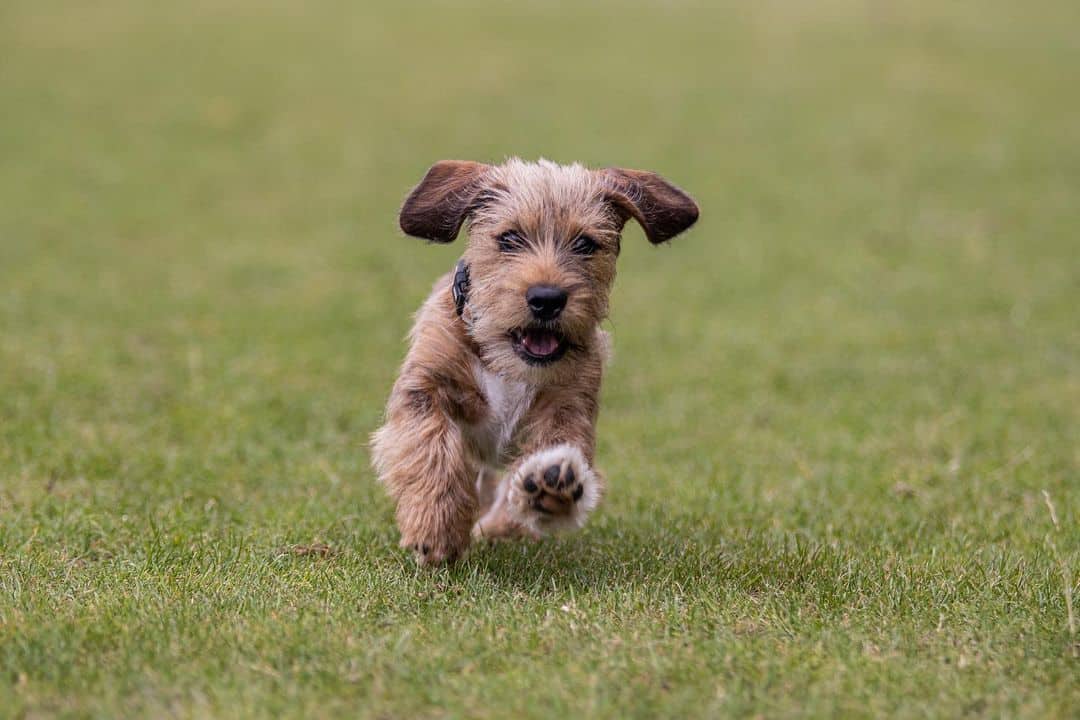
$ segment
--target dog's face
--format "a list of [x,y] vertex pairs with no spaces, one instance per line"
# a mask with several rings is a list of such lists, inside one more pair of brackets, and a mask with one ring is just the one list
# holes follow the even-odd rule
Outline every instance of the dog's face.
[[471,335],[491,369],[506,376],[536,382],[551,381],[573,373],[573,359],[590,350],[600,322],[606,317],[623,227],[629,217],[638,219],[652,243],[664,242],[696,222],[699,209],[689,197],[653,173],[616,169],[593,171],[579,165],[563,166],[543,161],[535,164],[513,159],[499,166],[453,161],[437,162],[407,199],[399,217],[402,229],[408,234],[439,242],[450,242],[467,221],[469,240],[464,256],[470,279],[465,315]]

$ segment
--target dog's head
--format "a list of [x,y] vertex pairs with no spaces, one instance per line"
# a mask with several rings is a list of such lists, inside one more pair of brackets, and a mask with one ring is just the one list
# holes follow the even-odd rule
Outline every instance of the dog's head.
[[699,218],[695,201],[655,173],[622,169],[591,170],[578,165],[563,166],[544,161],[533,164],[514,159],[497,166],[461,161],[443,161],[434,165],[405,201],[399,220],[404,233],[436,242],[450,243],[467,222],[469,241],[463,259],[468,269],[469,285],[466,310],[472,336],[493,371],[536,382],[573,372],[571,358],[589,349],[597,336],[597,325],[606,317],[623,227],[630,217],[638,221],[653,244],[666,241],[690,227]]

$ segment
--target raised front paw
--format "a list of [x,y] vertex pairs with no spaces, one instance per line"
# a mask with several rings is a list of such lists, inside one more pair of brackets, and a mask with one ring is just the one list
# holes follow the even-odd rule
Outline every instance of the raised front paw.
[[579,449],[569,445],[559,445],[533,454],[524,460],[512,479],[507,500],[514,514],[524,525],[538,531],[554,530],[582,526],[588,514],[598,505],[602,489],[598,477],[591,469]]

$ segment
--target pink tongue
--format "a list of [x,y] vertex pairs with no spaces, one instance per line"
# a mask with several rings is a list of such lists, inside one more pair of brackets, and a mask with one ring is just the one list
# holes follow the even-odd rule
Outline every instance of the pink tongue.
[[533,355],[540,357],[550,355],[556,351],[558,347],[558,341],[556,336],[551,332],[533,330],[525,333],[522,339],[523,344],[527,351]]

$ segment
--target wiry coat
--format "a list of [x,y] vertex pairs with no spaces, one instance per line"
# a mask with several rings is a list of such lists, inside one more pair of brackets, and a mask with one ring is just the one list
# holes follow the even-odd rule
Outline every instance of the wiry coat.
[[[512,160],[499,167],[447,160],[434,166],[402,207],[401,224],[407,234],[449,243],[467,221],[470,239],[462,260],[469,273],[468,294],[460,313],[451,290],[453,273],[440,278],[416,316],[408,353],[387,405],[386,422],[373,436],[374,467],[396,501],[403,546],[414,548],[421,563],[435,563],[455,558],[468,546],[471,534],[484,537],[537,536],[555,528],[580,526],[602,497],[603,477],[593,468],[598,397],[609,340],[598,325],[606,317],[622,228],[629,216],[638,219],[652,242],[663,242],[691,225],[698,216],[693,200],[655,174],[622,170],[593,171],[582,167]],[[539,319],[525,298],[534,287],[558,288],[566,299],[556,318]],[[522,336],[557,338],[560,352],[549,359],[533,356]]]

